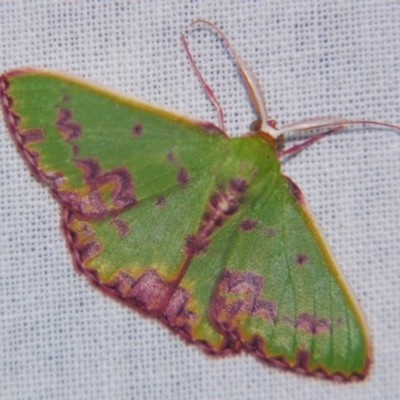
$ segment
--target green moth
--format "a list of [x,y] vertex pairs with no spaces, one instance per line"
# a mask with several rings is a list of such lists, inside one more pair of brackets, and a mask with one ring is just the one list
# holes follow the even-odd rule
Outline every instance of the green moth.
[[299,145],[280,154],[277,149],[282,133],[325,126],[329,130],[305,142],[303,146],[347,124],[362,122],[333,118],[315,118],[277,129],[275,122],[268,117],[261,91],[251,73],[241,62],[221,31],[208,22],[196,21],[210,25],[224,41],[236,62],[260,119],[243,138],[229,138],[223,129],[223,115],[216,99],[199,73],[183,40],[187,53],[204,89],[219,111],[220,126],[179,115],[141,102],[67,74],[48,70],[25,68],[12,70],[0,76],[0,98],[6,123],[19,150],[35,177],[48,185],[61,207],[62,228],[76,268],[101,290],[147,315],[153,316],[190,343],[198,344],[206,353],[218,355],[248,351],[267,364],[300,373],[342,381],[361,380],[367,375],[371,360],[371,348],[363,316],[307,208],[301,190],[281,172],[279,158],[298,149]]

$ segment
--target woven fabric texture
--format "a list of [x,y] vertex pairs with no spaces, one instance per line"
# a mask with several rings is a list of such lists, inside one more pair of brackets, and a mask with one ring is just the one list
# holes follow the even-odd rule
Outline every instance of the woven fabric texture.
[[[309,147],[283,164],[283,169],[301,188],[366,316],[373,345],[373,363],[369,377],[364,383],[340,384],[302,377],[270,368],[246,354],[216,359],[206,356],[196,347],[187,345],[154,320],[145,318],[106,297],[75,272],[59,227],[59,206],[44,186],[36,182],[20,158],[2,120],[0,124],[0,399],[294,399],[399,399],[400,393],[398,373],[400,365],[400,134],[394,130],[373,128],[352,128]],[[168,0],[118,1],[24,1],[0,0],[0,72],[25,65],[58,69],[77,74],[158,105],[206,120],[217,121],[215,112],[191,70],[179,39],[180,34],[192,20],[200,17],[210,20],[223,29],[241,56],[257,75],[268,101],[270,115],[283,124],[310,117],[327,115],[378,120],[400,124],[400,3],[396,1],[211,1]],[[245,134],[254,116],[242,83],[227,52],[213,33],[204,29],[190,32],[187,38],[200,68],[223,106],[228,134],[234,136]]]

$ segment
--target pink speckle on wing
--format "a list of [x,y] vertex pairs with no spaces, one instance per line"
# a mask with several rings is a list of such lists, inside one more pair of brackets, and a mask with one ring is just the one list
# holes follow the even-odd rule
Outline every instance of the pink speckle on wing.
[[137,122],[133,125],[132,130],[132,135],[135,137],[140,137],[142,134],[143,130],[143,126],[141,122]]

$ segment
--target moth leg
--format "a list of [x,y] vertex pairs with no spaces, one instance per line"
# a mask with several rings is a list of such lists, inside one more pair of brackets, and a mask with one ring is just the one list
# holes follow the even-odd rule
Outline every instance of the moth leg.
[[343,129],[343,127],[342,126],[338,126],[327,131],[316,135],[304,141],[285,150],[278,153],[278,158],[281,158],[286,156],[297,152],[317,141],[323,138],[328,135]]

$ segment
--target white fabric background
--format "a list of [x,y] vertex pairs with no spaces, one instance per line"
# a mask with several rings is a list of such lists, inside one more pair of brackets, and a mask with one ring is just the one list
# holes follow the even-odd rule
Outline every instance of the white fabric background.
[[[374,352],[371,373],[366,382],[346,385],[305,378],[267,367],[248,355],[216,359],[205,356],[196,347],[186,345],[154,320],[145,318],[105,297],[74,271],[59,228],[59,208],[45,187],[35,181],[19,157],[2,121],[0,130],[0,399],[390,399],[400,398],[400,269],[400,133],[386,129],[351,129],[313,145],[284,164],[284,171],[296,181],[302,189],[365,313],[370,329]],[[270,112],[281,124],[312,116],[333,115],[374,119],[400,124],[400,3],[396,1],[197,1],[162,0],[124,1],[10,1],[0,0],[0,71],[21,66],[51,67],[75,73],[157,104],[208,120],[216,121],[216,115],[191,70],[178,37],[192,19],[202,17],[214,22],[225,31],[237,50],[257,74],[267,96]],[[200,67],[223,105],[229,135],[243,134],[254,117],[242,84],[225,50],[210,31],[202,30],[189,34],[189,40]]]

